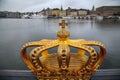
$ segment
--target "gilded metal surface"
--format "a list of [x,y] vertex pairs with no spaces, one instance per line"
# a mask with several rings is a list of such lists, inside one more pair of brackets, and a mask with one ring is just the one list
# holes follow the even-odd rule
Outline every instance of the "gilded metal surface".
[[[34,42],[29,42],[24,45],[23,46],[21,51],[21,55],[23,60],[29,69],[37,76],[38,80],[89,80],[92,75],[103,61],[106,55],[106,50],[104,46],[101,42],[95,41],[87,41],[83,39],[71,40],[69,39],[70,35],[69,31],[67,31],[65,27],[68,24],[64,21],[66,20],[62,20],[62,22],[58,25],[62,26],[60,30],[58,31],[57,36],[57,40],[50,40],[44,39],[40,41]],[[54,48],[57,47],[58,49],[56,53],[50,54],[49,53],[49,49]],[[78,51],[77,53],[73,53],[70,51],[70,47],[73,47],[78,49]],[[28,55],[27,53],[27,48],[29,48],[30,47],[35,47]],[[100,49],[101,50],[97,51],[91,46],[96,46],[100,48]]]

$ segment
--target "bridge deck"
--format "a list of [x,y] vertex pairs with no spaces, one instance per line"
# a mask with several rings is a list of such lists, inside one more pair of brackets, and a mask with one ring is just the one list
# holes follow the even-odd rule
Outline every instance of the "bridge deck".
[[[26,70],[0,70],[0,80],[37,80],[35,76],[30,72],[32,71]],[[120,80],[120,69],[99,69],[101,70],[97,70],[97,72],[92,76],[91,80]]]

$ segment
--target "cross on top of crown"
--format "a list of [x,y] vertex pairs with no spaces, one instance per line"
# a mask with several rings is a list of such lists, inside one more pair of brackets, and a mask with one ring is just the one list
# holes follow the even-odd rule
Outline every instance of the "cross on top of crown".
[[58,24],[63,28],[65,28],[65,26],[69,25],[67,24],[69,23],[65,22],[65,20],[62,20],[61,23]]

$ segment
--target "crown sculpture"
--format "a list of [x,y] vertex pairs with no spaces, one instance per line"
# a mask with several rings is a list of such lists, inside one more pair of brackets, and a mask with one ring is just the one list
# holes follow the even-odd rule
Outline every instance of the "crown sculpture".
[[[104,46],[101,42],[95,41],[87,41],[83,39],[71,40],[69,39],[70,35],[69,31],[66,30],[65,26],[68,25],[65,21],[66,20],[62,20],[62,22],[58,24],[62,27],[61,28],[57,33],[57,40],[49,40],[45,39],[35,42],[29,42],[24,45],[21,51],[21,55],[23,60],[29,69],[36,75],[38,80],[90,80],[90,78],[92,75],[103,61],[106,55],[106,50]],[[49,54],[48,50],[55,47],[59,48],[58,49],[56,53],[53,53]],[[29,54],[28,56],[27,52],[27,48],[29,47],[35,47]],[[70,47],[73,47],[77,49],[77,53],[73,53],[70,51]],[[95,46],[96,46],[100,48],[99,51],[97,51],[92,47]]]

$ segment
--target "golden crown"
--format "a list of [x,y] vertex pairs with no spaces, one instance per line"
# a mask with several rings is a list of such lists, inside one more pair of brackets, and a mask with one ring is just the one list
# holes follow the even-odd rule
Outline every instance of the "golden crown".
[[[87,41],[82,39],[72,40],[69,39],[70,34],[69,31],[67,31],[65,27],[68,24],[64,21],[66,20],[62,20],[62,22],[58,24],[63,27],[58,31],[57,35],[58,39],[56,40],[50,40],[44,39],[40,41],[34,42],[29,42],[24,45],[21,51],[21,55],[23,60],[29,69],[37,76],[38,80],[89,80],[92,75],[96,70],[98,67],[103,61],[106,55],[106,50],[104,46],[101,42],[95,41]],[[55,47],[59,48],[58,49],[57,53],[49,54],[48,50]],[[37,47],[30,52],[28,56],[27,55],[27,48],[30,47],[34,47],[32,46]],[[73,47],[78,49],[78,51],[79,52],[75,53],[70,52],[70,47]],[[98,51],[97,51],[91,46],[97,46],[101,49]]]

